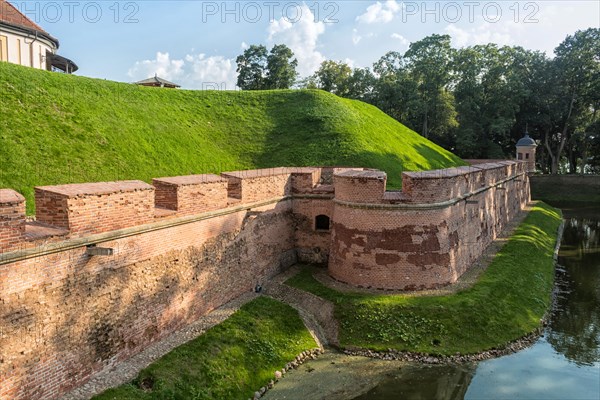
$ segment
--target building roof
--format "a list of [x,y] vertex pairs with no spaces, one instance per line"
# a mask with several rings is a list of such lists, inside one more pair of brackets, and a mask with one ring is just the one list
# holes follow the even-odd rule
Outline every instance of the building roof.
[[52,66],[61,70],[67,73],[72,73],[77,71],[78,67],[76,63],[69,59],[62,56],[56,54],[48,53],[47,56],[50,57],[50,62]]
[[0,25],[5,25],[29,33],[41,35],[55,44],[58,49],[59,45],[59,41],[48,33],[42,28],[22,13],[20,12],[18,8],[13,5],[6,0],[0,0]]
[[534,140],[527,134],[529,133],[525,133],[525,136],[518,141],[516,145],[517,146],[536,146],[536,144]]
[[136,82],[135,83],[135,84],[140,85],[150,86],[173,87],[177,87],[175,88],[182,87],[179,85],[171,82],[159,77],[155,75],[156,76]]

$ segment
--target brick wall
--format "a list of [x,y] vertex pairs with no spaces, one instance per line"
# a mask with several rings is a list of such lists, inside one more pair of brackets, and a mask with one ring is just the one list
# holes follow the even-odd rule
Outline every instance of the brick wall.
[[288,200],[270,205],[101,243],[100,246],[114,249],[114,256],[86,256],[86,246],[0,266],[0,347],[2,351],[0,399],[39,399],[54,398],[88,380],[91,375],[135,354],[153,342],[184,326],[202,315],[247,291],[295,262],[293,219],[291,210],[292,202]]
[[[403,174],[403,189],[401,193],[382,193],[375,175],[364,178],[364,173],[348,172],[335,175],[335,201],[328,273],[338,280],[358,286],[386,289],[402,289],[411,290],[439,287],[456,281],[478,257],[504,227],[529,202],[529,186],[523,163],[509,162],[498,162],[445,170]],[[354,199],[357,193],[366,195]]]
[[25,232],[25,200],[23,196],[13,190],[5,189],[0,189],[0,252],[16,246],[23,240]]
[[[385,174],[378,171],[343,168],[285,168],[206,175],[155,179],[152,186],[138,181],[67,185],[35,188],[37,221],[25,223],[25,199],[12,190],[0,190],[0,399],[51,399],[87,381],[93,374],[139,352],[143,348],[260,283],[297,261],[328,264],[332,277],[359,286],[416,289],[443,285],[456,280],[529,199],[529,185],[521,164],[500,162],[471,168],[405,175],[403,192],[385,192]],[[113,250],[110,256],[89,256],[89,245]],[[330,217],[330,229],[316,229],[315,220],[320,216]]]
[[385,192],[387,177],[385,173],[380,171],[372,171],[348,170],[350,171],[339,172],[334,175],[334,182],[336,195],[336,199],[342,201],[347,201],[361,203],[378,203],[382,201]]
[[155,206],[177,211],[178,215],[182,216],[195,214],[219,209],[226,208],[228,194],[227,190],[228,184],[227,180],[218,176],[209,174],[199,175],[154,179],[153,184],[156,190],[155,201]]
[[291,175],[288,168],[273,168],[257,170],[228,172],[220,174],[230,182],[230,197],[240,199],[242,203],[247,203],[256,202],[276,197],[282,197],[291,194]]
[[333,205],[332,198],[326,199],[304,198],[306,199],[294,199],[293,207],[294,211],[295,233],[295,244],[298,260],[305,263],[326,264],[329,258],[329,254],[331,242],[331,225],[329,230],[317,230],[315,225],[317,216],[322,215],[329,217],[331,222],[333,215]]
[[36,220],[42,223],[69,230],[72,235],[84,235],[110,231],[148,223],[154,220],[154,188],[141,181],[123,181],[115,182],[89,183],[39,187],[35,187],[36,209]]

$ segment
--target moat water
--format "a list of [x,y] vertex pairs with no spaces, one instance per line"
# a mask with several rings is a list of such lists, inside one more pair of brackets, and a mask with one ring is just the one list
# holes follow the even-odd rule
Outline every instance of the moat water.
[[548,326],[543,335],[533,346],[514,354],[472,365],[431,367],[410,366],[387,378],[355,400],[424,399],[600,399],[600,209],[581,209],[577,210],[565,210],[566,222],[556,270],[556,301]]
[[312,399],[343,400],[348,399],[363,400],[502,399],[600,399],[600,208],[589,209],[563,210],[566,221],[556,271],[556,301],[546,330],[534,345],[515,354],[478,363],[454,366],[435,366],[385,361],[361,357],[352,357],[333,352],[327,352],[317,360],[306,364],[280,382],[265,396],[265,400],[299,400]]

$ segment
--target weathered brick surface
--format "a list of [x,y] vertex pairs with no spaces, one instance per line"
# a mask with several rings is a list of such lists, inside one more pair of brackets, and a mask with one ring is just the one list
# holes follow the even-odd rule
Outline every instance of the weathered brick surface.
[[2,351],[0,398],[36,399],[53,398],[87,380],[91,374],[138,352],[147,345],[246,291],[295,262],[291,200],[281,203],[126,238],[101,244],[116,250],[116,255],[107,257],[86,256],[84,248],[0,266],[0,288],[2,309],[0,313],[0,347]]
[[300,168],[295,171],[291,173],[292,179],[292,194],[303,194],[312,193],[314,188],[321,183],[322,178],[321,173],[322,169],[318,168]]
[[248,203],[261,201],[277,197],[281,197],[290,195],[294,192],[299,193],[305,193],[310,192],[320,179],[320,169],[316,168],[293,168],[280,167],[256,170],[225,172],[220,175],[229,181],[229,197],[240,199],[242,203]]
[[[404,175],[403,192],[385,192],[385,174],[376,171],[345,168],[286,168],[229,173],[218,176],[194,176],[156,179],[153,186],[137,181],[45,187],[36,188],[37,223],[25,223],[25,200],[14,192],[0,189],[0,399],[52,399],[86,381],[93,374],[135,354],[151,343],[259,284],[296,261],[328,263],[329,273],[338,280],[361,286],[414,289],[435,287],[455,281],[529,199],[529,186],[523,163],[499,162],[456,170]],[[97,244],[116,250],[114,256],[87,256],[85,246],[7,263],[15,250],[55,245],[71,239],[90,240],[91,235],[139,226],[139,232]],[[316,230],[317,216],[330,217],[330,230]],[[168,218],[198,214],[192,222]],[[262,207],[245,205],[264,200]]]
[[154,220],[154,188],[141,181],[122,181],[116,182],[93,183],[38,187],[35,188],[36,210],[37,221],[57,227],[69,230],[72,235],[81,235],[105,232],[148,223]]
[[416,172],[408,172],[403,174],[403,192],[407,202],[419,204],[441,202],[453,199],[482,188],[491,186],[508,177],[525,172],[526,164],[503,161],[486,164],[478,164],[467,167],[463,167],[432,171]]
[[17,246],[24,239],[25,231],[25,198],[15,191],[8,189],[0,189],[0,252],[6,251],[10,248]]
[[380,171],[360,170],[347,170],[349,171],[338,172],[334,174],[334,182],[336,197],[337,200],[354,202],[359,203],[381,203],[383,199],[386,188],[387,177],[385,173]]
[[333,204],[332,199],[294,199],[293,202],[295,229],[295,243],[298,260],[302,262],[320,264],[326,264],[329,258],[329,252],[331,241],[331,229],[327,230],[317,230],[315,224],[317,216],[322,215],[329,217],[331,222],[333,215]]
[[[523,163],[499,162],[455,169],[403,174],[403,193],[387,193],[378,198],[371,196],[368,201],[352,201],[353,193],[380,193],[372,180],[336,175],[335,185],[336,201],[333,213],[333,224],[329,263],[329,273],[338,280],[358,286],[388,289],[417,289],[432,288],[455,282],[504,227],[529,201],[529,187]],[[385,208],[386,204],[404,204],[419,205],[435,204],[434,208]],[[496,186],[500,182],[511,177],[516,178]],[[352,184],[358,187],[352,192]]]
[[247,203],[256,202],[277,197],[282,197],[291,194],[291,175],[287,168],[273,168],[260,170],[225,172],[220,175],[229,180],[229,196],[235,198],[240,199],[242,203]]
[[155,188],[155,206],[177,211],[177,215],[182,216],[195,214],[225,208],[228,201],[227,180],[216,175],[206,174],[202,175],[182,176],[177,177],[154,179],[152,184]]

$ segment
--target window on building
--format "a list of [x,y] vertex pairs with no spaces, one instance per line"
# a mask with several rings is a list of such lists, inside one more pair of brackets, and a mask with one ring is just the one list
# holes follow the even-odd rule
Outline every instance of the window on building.
[[529,153],[525,153],[525,159],[529,159]]
[[0,36],[0,61],[8,61],[8,47],[7,42],[8,40],[6,36]]
[[518,153],[518,160],[522,160],[523,158],[523,153]]
[[33,67],[34,67],[34,56],[33,43],[30,43],[29,46],[29,54],[30,66]]
[[327,230],[327,232],[330,228],[330,219],[328,216],[324,215],[317,215],[315,221],[315,229],[318,230]]

